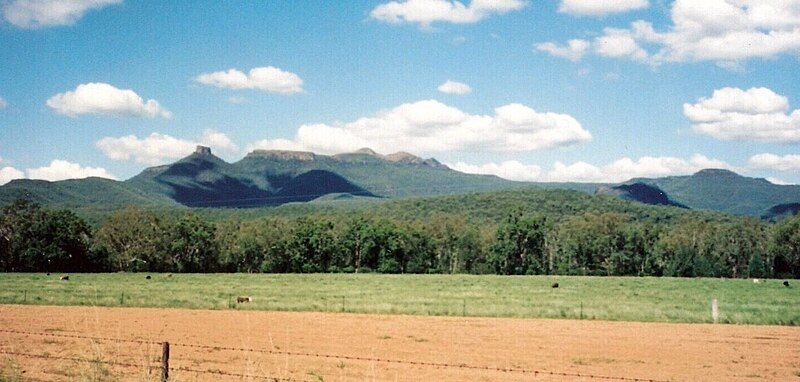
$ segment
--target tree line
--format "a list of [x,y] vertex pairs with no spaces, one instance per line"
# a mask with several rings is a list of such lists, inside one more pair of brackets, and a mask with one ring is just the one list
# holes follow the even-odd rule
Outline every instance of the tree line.
[[631,214],[612,212],[584,212],[554,220],[545,215],[510,209],[503,220],[494,224],[474,223],[463,214],[439,213],[420,219],[398,219],[355,211],[334,215],[312,215],[300,217],[270,217],[250,220],[232,219],[212,223],[191,212],[180,216],[163,215],[133,207],[112,214],[94,229],[71,210],[50,209],[21,199],[0,210],[0,272],[229,272],[300,273],[330,272],[429,273],[611,275],[754,278],[800,276],[800,214],[772,224],[754,218],[706,219],[701,215],[687,214],[669,221],[641,220]]

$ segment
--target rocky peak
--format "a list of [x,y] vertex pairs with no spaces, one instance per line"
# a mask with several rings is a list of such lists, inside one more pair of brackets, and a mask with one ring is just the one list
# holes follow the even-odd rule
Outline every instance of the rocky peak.
[[360,149],[355,151],[354,153],[357,154],[364,154],[379,157],[381,157],[381,155],[369,148],[362,148]]
[[249,157],[261,157],[273,159],[284,160],[311,161],[315,160],[315,154],[311,152],[299,151],[275,150],[256,150],[246,155]]
[[212,155],[211,148],[206,146],[198,145],[195,150],[195,154],[202,155]]
[[418,164],[423,162],[422,158],[421,158],[409,153],[400,151],[400,152],[394,153],[386,156],[386,159],[390,161],[395,162],[411,163]]
[[734,172],[729,170],[723,169],[703,169],[694,174],[695,177],[742,177]]

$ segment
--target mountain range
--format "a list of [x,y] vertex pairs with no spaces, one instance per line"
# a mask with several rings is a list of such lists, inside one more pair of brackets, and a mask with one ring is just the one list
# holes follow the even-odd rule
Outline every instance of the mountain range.
[[383,156],[367,148],[352,153],[326,155],[297,151],[255,150],[235,163],[228,163],[213,154],[208,147],[199,146],[194,153],[172,164],[147,168],[139,174],[125,181],[93,178],[52,182],[22,179],[0,186],[0,204],[5,204],[19,198],[34,200],[43,204],[73,208],[117,208],[127,205],[175,207],[218,207],[235,208],[266,207],[317,200],[362,199],[391,199],[421,196],[451,195],[533,187],[539,188],[575,190],[590,194],[603,194],[648,204],[717,211],[739,215],[761,216],[770,219],[797,212],[800,208],[800,185],[775,185],[764,179],[744,177],[728,170],[710,169],[700,171],[692,175],[657,178],[637,178],[618,184],[580,183],[534,183],[510,181],[495,176],[467,174],[456,171],[432,158],[425,159],[403,152]]

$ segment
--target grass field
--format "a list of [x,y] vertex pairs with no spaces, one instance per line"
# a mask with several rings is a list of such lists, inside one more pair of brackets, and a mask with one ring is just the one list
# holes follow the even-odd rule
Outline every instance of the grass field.
[[[778,279],[756,284],[748,280],[612,277],[427,275],[323,274],[295,275],[201,274],[151,274],[152,280],[146,280],[144,273],[92,274],[70,274],[70,281],[59,281],[59,274],[0,274],[0,303],[13,304],[74,305],[189,308],[198,309],[236,309],[375,313],[390,314],[557,318],[702,323],[711,321],[710,302],[714,297],[719,301],[720,323],[800,325],[800,283],[786,288]],[[235,302],[237,296],[253,296],[253,302],[241,304]],[[561,285],[558,289],[550,288],[555,280]]]

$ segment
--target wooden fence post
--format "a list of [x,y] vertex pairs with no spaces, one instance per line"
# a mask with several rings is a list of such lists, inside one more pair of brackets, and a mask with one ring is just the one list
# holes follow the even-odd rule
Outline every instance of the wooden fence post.
[[718,323],[719,316],[718,303],[718,299],[714,298],[711,303],[712,318],[714,323]]
[[162,351],[162,367],[161,365],[162,372],[161,381],[164,382],[168,381],[169,377],[169,343],[164,341]]

